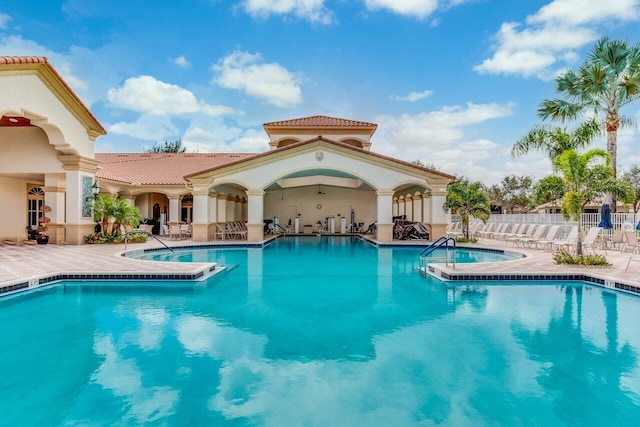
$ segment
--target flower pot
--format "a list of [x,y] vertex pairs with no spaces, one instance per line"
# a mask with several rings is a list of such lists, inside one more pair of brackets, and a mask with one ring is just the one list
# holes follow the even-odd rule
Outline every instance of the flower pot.
[[49,240],[49,236],[47,235],[41,235],[37,236],[36,240],[38,244],[47,244]]

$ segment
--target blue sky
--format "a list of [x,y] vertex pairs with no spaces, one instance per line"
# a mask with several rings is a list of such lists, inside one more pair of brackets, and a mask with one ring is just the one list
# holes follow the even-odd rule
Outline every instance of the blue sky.
[[[126,1],[114,0],[22,0],[0,9],[0,55],[44,55],[57,69],[109,132],[96,140],[96,152],[138,152],[158,142],[181,139],[192,152],[259,152],[268,149],[262,123],[314,115],[327,115],[378,123],[371,150],[406,160],[421,160],[446,172],[493,184],[512,173],[544,177],[551,169],[543,154],[514,159],[508,154],[513,143],[539,122],[535,112],[542,99],[554,97],[553,77],[564,70],[579,67],[594,42],[601,36],[640,42],[640,0],[243,0]],[[621,172],[640,160],[637,147],[640,136],[637,128],[620,131],[618,157]],[[626,115],[640,120],[640,104],[622,111]],[[594,145],[605,147],[603,136]]]

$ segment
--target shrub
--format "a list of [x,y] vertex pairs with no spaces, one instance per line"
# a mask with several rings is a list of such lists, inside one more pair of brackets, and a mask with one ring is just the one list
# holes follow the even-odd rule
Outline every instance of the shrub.
[[574,265],[597,266],[609,266],[611,265],[604,256],[600,255],[584,255],[580,256],[574,255],[566,251],[561,251],[553,255],[555,264]]
[[457,243],[477,243],[478,241],[478,239],[474,238],[466,239],[468,238],[462,237],[457,237],[456,240]]
[[[123,243],[124,239],[122,234],[98,233],[92,233],[83,237],[86,244],[107,244],[111,243],[116,244]],[[145,243],[147,240],[147,236],[144,234],[132,234],[127,237],[127,243]]]

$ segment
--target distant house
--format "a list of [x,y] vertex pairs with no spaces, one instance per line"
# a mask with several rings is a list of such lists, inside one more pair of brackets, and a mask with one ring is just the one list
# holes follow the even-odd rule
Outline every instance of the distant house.
[[262,153],[94,153],[94,141],[107,132],[44,57],[0,57],[0,143],[4,147],[0,161],[0,196],[4,202],[0,207],[0,238],[23,235],[25,227],[37,225],[39,207],[46,203],[52,208],[50,230],[53,243],[80,244],[83,236],[93,231],[92,209],[93,189],[97,180],[101,193],[117,196],[140,208],[143,217],[170,224],[191,223],[193,240],[205,242],[214,238],[217,224],[238,221],[246,222],[249,241],[263,241],[265,219],[287,224],[297,218],[301,227],[332,219],[338,233],[344,223],[377,223],[377,241],[392,241],[393,216],[404,215],[410,220],[424,223],[430,230],[433,239],[443,235],[450,216],[443,208],[447,186],[455,176],[370,151],[377,124],[325,116],[316,116],[265,123],[264,129],[269,139],[268,150]]

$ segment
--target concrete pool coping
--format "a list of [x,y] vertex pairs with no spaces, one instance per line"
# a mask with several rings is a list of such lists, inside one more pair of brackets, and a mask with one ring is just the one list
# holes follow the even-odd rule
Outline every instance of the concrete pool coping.
[[[39,286],[58,280],[192,280],[201,279],[220,270],[214,263],[201,263],[159,262],[122,257],[124,244],[110,245],[82,245],[76,246],[54,245],[0,245],[0,295]],[[509,261],[466,264],[458,263],[454,269],[441,264],[430,264],[432,272],[437,278],[453,281],[540,280],[580,280],[604,287],[640,295],[640,263],[632,262],[628,271],[624,271],[632,254],[617,251],[597,252],[605,255],[612,266],[600,268],[554,265],[551,252],[533,249],[505,247],[505,242],[482,238],[477,244],[458,246],[523,253],[526,257]],[[251,243],[244,241],[222,241],[202,242],[163,240],[171,248],[207,247],[244,247],[248,245],[260,248],[275,238],[271,237],[261,242]],[[164,247],[152,239],[147,243],[127,245],[129,251],[157,250]],[[396,246],[427,246],[423,241],[395,241],[389,244]],[[371,239],[365,239],[374,244],[388,246]]]

